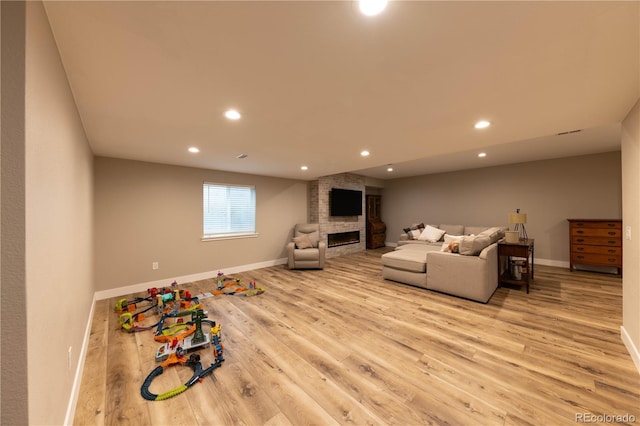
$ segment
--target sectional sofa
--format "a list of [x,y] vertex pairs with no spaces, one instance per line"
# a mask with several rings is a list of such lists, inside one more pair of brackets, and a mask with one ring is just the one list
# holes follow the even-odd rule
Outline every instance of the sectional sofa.
[[498,284],[498,267],[497,242],[504,237],[504,232],[508,227],[498,227],[451,225],[426,225],[422,230],[419,226],[407,229],[401,236],[396,249],[382,256],[382,274],[384,279],[400,282],[485,303],[490,299]]

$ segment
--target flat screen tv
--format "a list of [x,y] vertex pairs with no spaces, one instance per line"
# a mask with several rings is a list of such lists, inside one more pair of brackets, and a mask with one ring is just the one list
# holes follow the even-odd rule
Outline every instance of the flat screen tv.
[[337,188],[332,188],[329,198],[330,200],[330,216],[357,216],[362,215],[362,191],[356,190],[341,189]]

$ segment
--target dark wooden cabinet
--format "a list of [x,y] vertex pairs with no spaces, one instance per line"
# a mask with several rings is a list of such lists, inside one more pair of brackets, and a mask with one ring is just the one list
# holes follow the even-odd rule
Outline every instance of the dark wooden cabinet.
[[[526,293],[529,293],[530,282],[534,277],[534,239],[521,240],[516,243],[508,243],[502,239],[498,244],[498,274],[499,286],[506,284],[513,284],[526,287]],[[506,266],[503,266],[501,258],[506,257]]]
[[622,220],[582,219],[568,219],[570,226],[570,268],[573,272],[575,264],[596,266],[613,267],[617,268],[619,274],[622,275]]
[[366,245],[367,249],[373,249],[385,246],[386,230],[386,225],[382,221],[380,216],[381,214],[381,195],[366,195]]

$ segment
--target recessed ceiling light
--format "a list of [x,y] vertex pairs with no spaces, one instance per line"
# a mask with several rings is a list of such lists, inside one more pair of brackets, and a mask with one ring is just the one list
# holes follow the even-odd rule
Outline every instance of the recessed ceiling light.
[[474,127],[477,129],[481,129],[489,127],[491,123],[489,121],[483,120],[478,122],[477,122]]
[[243,154],[240,154],[235,158],[239,159],[243,159],[248,157],[248,154],[247,154],[241,153]]
[[392,172],[393,171],[393,167],[389,166],[388,165],[387,170],[388,172]]
[[483,158],[487,156],[488,155],[484,152],[482,152],[478,154],[478,157]]
[[196,147],[189,147],[188,150],[191,153],[198,153],[201,151]]
[[237,120],[241,118],[241,117],[240,113],[236,110],[232,109],[229,109],[224,113],[225,117],[231,120]]
[[382,12],[387,6],[388,0],[359,0],[359,7],[361,12],[365,15],[369,16],[373,16],[378,14]]
[[308,167],[306,166],[301,166],[300,169],[304,171],[308,170]]
[[360,155],[364,157],[366,157],[370,155],[370,152],[366,150],[362,150],[364,151],[361,151]]

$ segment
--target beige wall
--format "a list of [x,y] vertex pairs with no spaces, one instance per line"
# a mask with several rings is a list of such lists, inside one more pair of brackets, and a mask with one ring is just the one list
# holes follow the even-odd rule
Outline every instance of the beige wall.
[[387,242],[395,243],[404,227],[416,222],[436,224],[508,225],[507,214],[517,208],[528,215],[527,231],[530,238],[536,238],[536,259],[555,262],[569,262],[568,218],[621,218],[621,167],[620,152],[608,153],[524,163],[386,181],[382,199],[382,219],[387,225]]
[[640,371],[640,359],[638,353],[640,349],[640,266],[639,261],[640,255],[640,107],[640,100],[634,107],[623,122],[622,131],[623,213],[623,228],[631,227],[631,240],[623,239],[623,338],[625,332],[632,343],[626,342],[634,358],[637,367]]
[[[95,178],[95,279],[99,291],[162,280],[168,285],[175,278],[286,258],[285,246],[290,239],[294,223],[307,221],[307,183],[301,181],[124,160],[96,157],[94,162]],[[256,222],[258,237],[246,238],[202,242],[202,185],[204,181],[220,183],[256,185]],[[159,262],[159,270],[151,270],[152,262]]]
[[[62,424],[65,420],[95,290],[92,280],[92,230],[92,157],[43,6],[41,2],[26,2],[25,83],[24,87],[25,111],[25,224],[26,308],[18,319],[27,323],[26,341],[28,346],[27,359],[21,359],[22,367],[28,371],[28,424]],[[2,300],[11,304],[18,301]]]

